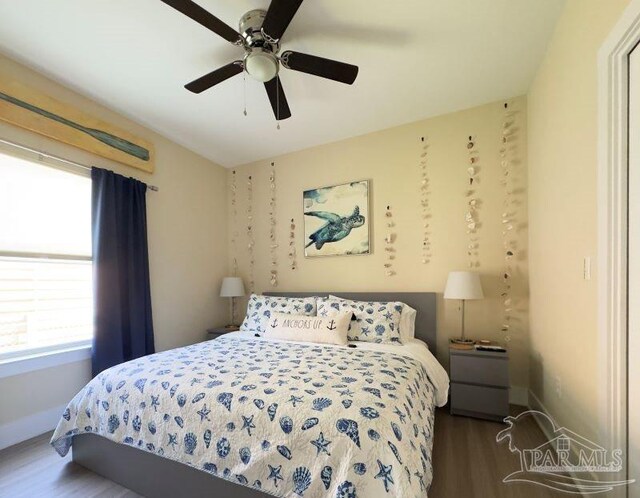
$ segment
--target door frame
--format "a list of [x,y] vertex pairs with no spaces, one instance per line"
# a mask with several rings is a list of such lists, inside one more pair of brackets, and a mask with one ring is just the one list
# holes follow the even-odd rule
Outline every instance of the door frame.
[[628,109],[629,71],[628,56],[640,41],[640,0],[632,0],[600,49],[598,56],[598,300],[599,362],[600,436],[608,448],[621,448],[627,454],[627,288],[628,182]]

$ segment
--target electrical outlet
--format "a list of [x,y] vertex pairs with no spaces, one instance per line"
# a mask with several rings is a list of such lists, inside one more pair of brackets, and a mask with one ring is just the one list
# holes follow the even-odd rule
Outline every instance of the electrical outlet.
[[562,385],[560,376],[556,376],[555,379],[555,391],[558,398],[562,398]]
[[584,280],[591,280],[591,258],[589,257],[584,257],[583,264],[583,276]]

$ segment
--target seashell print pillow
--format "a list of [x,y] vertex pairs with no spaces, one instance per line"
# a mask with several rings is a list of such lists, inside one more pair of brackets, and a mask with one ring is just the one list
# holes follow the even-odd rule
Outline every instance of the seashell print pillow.
[[[403,306],[399,323],[401,342],[405,343],[416,337],[415,336],[415,324],[417,315],[417,311],[406,303],[400,302]],[[328,298],[319,298],[322,299],[326,299],[342,301],[348,301],[352,303],[360,303],[356,301],[339,297],[340,296],[329,295]]]
[[275,312],[291,314],[301,314],[309,316],[315,316],[317,310],[316,297],[301,298],[287,297],[279,297],[251,294],[248,303],[246,315],[240,327],[241,331],[256,333],[262,335],[265,329],[264,324],[271,316]]
[[383,343],[402,343],[400,332],[400,320],[404,304],[400,302],[366,302],[337,299],[319,299],[317,312],[319,317],[326,317],[339,312],[351,311],[356,319],[351,319],[351,323],[347,338],[352,341]]

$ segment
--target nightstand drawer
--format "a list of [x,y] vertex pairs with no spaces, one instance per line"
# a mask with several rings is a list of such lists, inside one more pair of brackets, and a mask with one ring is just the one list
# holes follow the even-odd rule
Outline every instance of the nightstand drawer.
[[467,355],[450,354],[450,377],[452,382],[460,382],[485,385],[488,386],[509,387],[508,360],[498,358]]
[[508,415],[509,409],[509,390],[505,388],[497,388],[465,384],[451,383],[451,413],[455,414],[484,416],[488,415],[495,419],[500,420]]
[[207,329],[207,340],[212,340],[216,339],[221,336],[230,332],[234,332],[240,330],[235,326],[227,326],[225,327],[216,327]]

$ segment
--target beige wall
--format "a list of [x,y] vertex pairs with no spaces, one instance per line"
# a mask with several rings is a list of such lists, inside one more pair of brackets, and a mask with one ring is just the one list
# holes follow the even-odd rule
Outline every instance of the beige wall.
[[[206,328],[227,322],[227,303],[217,296],[220,281],[227,271],[227,239],[226,170],[211,162],[134,123],[14,62],[0,56],[0,72],[41,90],[60,100],[69,102],[103,119],[154,142],[157,157],[156,172],[152,175],[120,165],[7,124],[0,122],[0,137],[50,152],[75,161],[107,168],[158,186],[161,191],[148,193],[148,231],[153,315],[157,350],[164,350],[203,340]],[[89,362],[85,361],[17,376],[0,379],[0,426],[25,416],[48,410],[67,402],[90,378]]]
[[[479,149],[481,170],[477,196],[482,200],[480,240],[481,274],[487,300],[467,303],[467,332],[477,338],[501,339],[502,302],[499,296],[499,277],[503,268],[502,227],[503,197],[499,151],[504,111],[502,101],[491,104],[302,151],[275,158],[277,183],[277,216],[279,289],[290,291],[390,290],[438,292],[439,355],[446,365],[447,338],[459,334],[458,302],[442,301],[441,296],[449,270],[467,269],[467,239],[465,222],[468,155],[466,144],[468,135],[474,135]],[[371,198],[373,255],[304,259],[302,193],[305,189],[336,184],[361,179],[371,179]],[[237,254],[240,275],[248,281],[247,216],[247,179],[250,174],[254,182],[255,268],[256,291],[270,290],[269,219],[269,172],[271,159],[236,168],[238,219],[229,223],[238,229]],[[524,98],[516,98],[511,105],[517,112],[517,138],[512,142],[519,160],[516,166],[520,187],[516,196],[520,206],[518,232],[520,248],[514,282],[514,292],[519,297],[520,321],[512,337],[511,385],[528,387],[528,352],[526,217],[526,103]],[[420,203],[420,136],[427,136],[431,185],[432,236],[433,258],[427,266],[421,263],[422,225]],[[385,211],[387,205],[391,205],[397,233],[395,269],[396,276],[385,276],[384,237],[387,233]],[[288,266],[289,225],[292,217],[297,227],[298,270],[292,271]]]
[[[558,422],[586,436],[597,436],[598,391],[597,280],[596,270],[597,224],[596,168],[597,164],[597,51],[629,0],[569,0],[559,21],[545,57],[528,95],[530,240],[531,390]],[[583,279],[583,257],[592,257],[592,279],[587,281]]]
[[[483,162],[478,196],[483,199],[480,266],[487,300],[468,304],[468,332],[475,337],[502,339],[498,276],[503,268],[500,218],[503,196],[499,181],[498,139],[502,118],[500,102],[274,158],[277,171],[279,290],[394,290],[442,292],[448,271],[467,267],[464,219],[466,157],[465,140],[469,134],[475,135]],[[515,282],[521,325],[512,334],[512,385],[528,387],[558,422],[586,435],[597,436],[597,383],[596,270],[597,50],[629,0],[569,0],[528,96],[511,102],[519,111],[519,169],[522,179],[518,261]],[[255,276],[257,292],[269,290],[268,189],[269,160],[237,168],[238,218],[227,226],[227,194],[231,173],[204,159],[7,59],[0,58],[0,70],[144,137],[155,142],[158,160],[156,173],[150,176],[1,123],[0,136],[83,162],[113,169],[159,186],[162,191],[148,194],[152,293],[157,346],[160,350],[198,341],[206,327],[226,321],[226,303],[216,298],[217,286],[227,267],[228,235],[235,226],[239,234],[235,251],[241,276],[248,281],[248,256],[246,232],[246,181],[249,174],[254,178]],[[372,179],[373,254],[369,256],[304,259],[301,190],[363,178]],[[0,380],[0,400],[13,399],[12,409],[2,403],[0,425],[65,402],[89,379],[88,361]],[[418,137],[428,136],[431,185],[433,259],[427,266],[420,263]],[[457,303],[446,302],[438,295],[439,346],[443,362],[446,339],[458,333]],[[384,276],[385,206],[391,205],[397,227],[395,277]],[[292,272],[287,265],[289,221],[293,217],[297,226],[298,269]],[[585,255],[593,258],[592,280],[582,280],[582,262]]]

